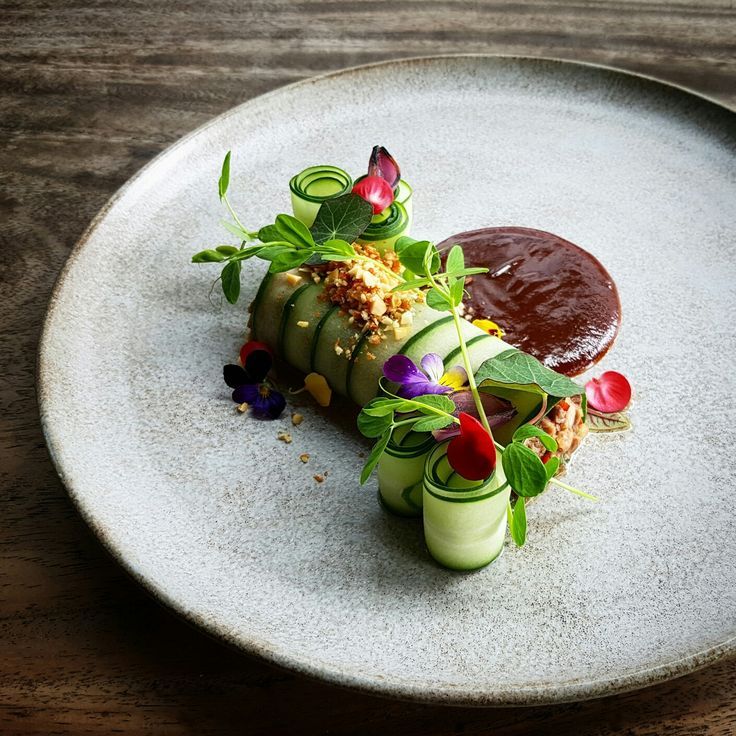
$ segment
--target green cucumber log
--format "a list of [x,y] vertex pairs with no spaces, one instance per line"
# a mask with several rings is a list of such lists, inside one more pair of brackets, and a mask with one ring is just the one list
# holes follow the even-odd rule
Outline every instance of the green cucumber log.
[[432,435],[426,432],[413,432],[410,426],[406,425],[396,429],[377,467],[379,494],[380,500],[390,511],[398,515],[415,517],[422,516],[423,477],[425,462],[427,456],[436,443]]
[[309,167],[290,179],[290,187],[293,211],[296,218],[303,222],[307,227],[311,227],[319,209],[324,201],[350,192],[352,187],[352,178],[343,170],[335,166],[322,165]]
[[[292,272],[266,275],[251,308],[251,326],[253,338],[267,344],[289,364],[305,373],[316,372],[324,376],[333,390],[352,399],[357,405],[364,405],[377,395],[384,362],[395,353],[405,354],[417,364],[426,353],[438,353],[449,367],[463,364],[456,327],[452,315],[434,310],[422,303],[413,309],[413,321],[400,336],[395,336],[392,330],[387,330],[385,340],[374,346],[364,337],[359,340],[350,359],[335,352],[336,342],[345,349],[357,332],[346,316],[326,300],[320,298],[323,287],[310,281],[309,275]],[[472,370],[476,371],[484,361],[512,347],[501,340],[486,333],[466,320],[461,318],[460,326],[467,345]],[[506,444],[514,430],[536,412],[541,398],[532,392],[512,391],[508,397],[517,409],[516,417],[499,428],[495,434],[499,442]]]
[[443,566],[457,570],[474,570],[485,566],[497,558],[503,548],[507,521],[506,509],[510,496],[510,489],[500,462],[489,479],[478,481],[469,481],[458,475],[450,466],[446,456],[448,441],[436,445],[426,458],[423,483],[423,523],[426,545],[432,557]]

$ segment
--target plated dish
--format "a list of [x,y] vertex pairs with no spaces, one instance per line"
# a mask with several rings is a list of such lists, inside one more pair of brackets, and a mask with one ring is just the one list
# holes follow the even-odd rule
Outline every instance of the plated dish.
[[[621,431],[631,427],[625,412],[632,400],[631,384],[621,373],[611,370],[581,386],[564,374],[580,373],[607,353],[620,327],[620,300],[611,276],[593,255],[553,234],[521,227],[493,227],[454,235],[439,246],[410,236],[413,188],[402,179],[400,166],[383,145],[372,148],[366,173],[355,179],[336,165],[313,165],[290,178],[293,214],[278,214],[273,222],[249,231],[228,200],[232,152],[225,154],[217,191],[231,219],[222,222],[239,245],[220,245],[197,252],[191,261],[220,265],[219,282],[227,302],[238,303],[243,263],[256,257],[269,265],[249,309],[249,339],[240,350],[238,364],[225,364],[223,375],[239,411],[259,419],[278,420],[287,402],[276,386],[272,368],[275,355],[305,374],[304,387],[322,407],[329,407],[332,390],[362,406],[356,425],[362,434],[375,441],[360,475],[361,485],[377,470],[380,502],[399,516],[422,516],[427,550],[445,568],[468,571],[484,567],[502,554],[506,525],[518,547],[527,539],[526,503],[553,485],[595,502],[596,498],[559,480],[587,433]],[[508,329],[512,343],[501,340]]]
[[[76,506],[115,558],[158,599],[203,629],[253,655],[307,675],[382,695],[439,703],[487,705],[557,702],[610,694],[679,675],[734,651],[736,598],[732,449],[734,442],[734,262],[736,138],[733,113],[681,90],[610,70],[539,60],[465,57],[410,60],[344,72],[291,86],[240,106],[174,145],[127,184],[96,219],[73,253],[51,300],[39,356],[39,403],[49,451]],[[387,145],[413,188],[411,237],[437,243],[473,229],[519,226],[552,234],[591,253],[616,283],[623,318],[618,336],[599,362],[571,379],[581,387],[611,369],[629,378],[635,390],[629,433],[587,433],[560,481],[599,498],[598,503],[552,487],[526,506],[527,542],[520,549],[508,535],[502,556],[473,573],[447,570],[428,554],[421,520],[398,518],[379,505],[377,470],[361,487],[359,476],[373,442],[355,429],[360,406],[335,391],[327,408],[302,389],[306,376],[274,355],[275,378],[287,407],[277,421],[258,421],[233,402],[222,372],[246,343],[247,305],[253,302],[268,265],[257,257],[243,262],[239,302],[232,306],[210,288],[218,267],[190,264],[195,251],[241,241],[223,230],[217,184],[225,150],[234,149],[229,198],[246,225],[257,227],[292,209],[290,177],[318,163],[333,163],[357,180],[375,143]],[[487,311],[510,343],[519,324]],[[424,352],[411,358],[419,370]]]

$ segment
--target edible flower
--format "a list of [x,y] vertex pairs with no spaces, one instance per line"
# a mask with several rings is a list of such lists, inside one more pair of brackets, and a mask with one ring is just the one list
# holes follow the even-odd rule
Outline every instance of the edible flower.
[[368,176],[377,176],[386,180],[393,190],[399,182],[400,178],[400,170],[398,165],[387,149],[381,146],[374,146],[370,158],[368,168]]
[[467,382],[467,374],[464,368],[460,366],[456,366],[445,372],[442,358],[434,353],[428,353],[420,360],[421,369],[415,365],[411,359],[404,355],[394,355],[385,362],[383,368],[383,374],[390,381],[400,384],[396,394],[407,399],[426,394],[442,394],[461,389]]
[[476,418],[462,411],[459,416],[460,422],[460,434],[449,441],[447,452],[448,462],[455,471],[468,480],[483,480],[489,477],[495,469],[496,463],[496,451],[493,439],[490,434]]
[[332,391],[324,376],[316,372],[312,372],[305,377],[305,388],[320,406],[325,407],[330,406]]
[[272,366],[273,360],[270,350],[262,343],[252,341],[247,343],[241,348],[240,355],[242,365],[232,364],[225,365],[223,371],[224,380],[229,387],[233,388],[232,398],[238,405],[247,404],[254,417],[261,419],[275,419],[280,416],[286,405],[285,398],[265,379]]
[[366,176],[354,185],[352,192],[356,194],[371,204],[373,208],[373,214],[376,215],[382,212],[392,204],[394,197],[392,188],[386,179],[376,176]]
[[612,413],[622,411],[629,405],[632,395],[632,388],[627,378],[621,373],[614,371],[606,371],[598,378],[594,378],[586,383],[585,389],[588,405],[594,409],[607,413]]
[[496,337],[501,338],[505,335],[505,331],[497,324],[491,320],[487,319],[474,319],[471,323],[491,335]]

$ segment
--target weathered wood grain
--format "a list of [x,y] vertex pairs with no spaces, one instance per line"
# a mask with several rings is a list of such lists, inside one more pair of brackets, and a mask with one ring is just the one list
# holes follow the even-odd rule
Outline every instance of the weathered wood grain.
[[0,484],[0,734],[212,734],[216,733],[467,734],[730,734],[736,732],[736,663],[728,661],[674,682],[619,697],[564,707],[490,711],[428,707],[378,700],[298,678],[245,658],[191,629],[151,600],[109,559],[74,511],[49,461],[39,427],[34,390],[35,349],[50,288],[71,247],[105,200],[145,162],[188,130],[241,101],[291,81],[344,66],[394,57],[439,53],[482,52],[552,56],[611,64],[686,85],[736,107],[736,11],[733,2],[562,1],[456,2],[449,0],[360,1],[314,0],[140,2],[136,0],[65,2],[0,2]]

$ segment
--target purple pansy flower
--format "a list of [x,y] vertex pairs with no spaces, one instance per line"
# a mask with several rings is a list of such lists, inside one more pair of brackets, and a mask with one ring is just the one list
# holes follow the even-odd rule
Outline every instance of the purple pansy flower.
[[241,352],[241,356],[245,354],[245,368],[235,364],[225,365],[223,370],[224,380],[229,387],[233,388],[232,398],[237,404],[247,403],[253,416],[260,419],[275,419],[280,416],[286,405],[286,401],[283,395],[278,391],[265,379],[272,366],[272,358],[270,352],[258,343],[247,343]]
[[434,353],[429,353],[423,357],[420,363],[421,368],[405,355],[394,355],[385,362],[383,368],[384,375],[388,380],[398,384],[397,395],[408,398],[429,394],[442,394],[458,390],[467,383],[467,374],[464,368],[457,365],[445,373],[443,361],[440,356]]

